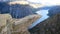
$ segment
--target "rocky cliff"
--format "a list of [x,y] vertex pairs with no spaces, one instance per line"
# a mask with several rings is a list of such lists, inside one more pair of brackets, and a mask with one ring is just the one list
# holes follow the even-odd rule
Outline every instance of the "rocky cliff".
[[[0,34],[30,34],[29,30],[28,32],[28,27],[36,20],[40,17],[42,16],[38,15],[30,15],[20,19],[9,18],[11,17],[7,14],[8,15],[2,14],[0,16],[1,16],[0,21],[0,25],[1,23],[0,28]],[[2,25],[2,26],[1,27],[1,25]]]
[[57,14],[49,18],[38,24],[33,28],[29,30],[31,33],[32,34],[60,34],[60,14]]

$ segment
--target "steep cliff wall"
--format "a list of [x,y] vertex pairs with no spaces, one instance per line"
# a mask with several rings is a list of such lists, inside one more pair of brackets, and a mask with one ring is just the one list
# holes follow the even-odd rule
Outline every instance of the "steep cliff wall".
[[31,34],[60,34],[60,14],[57,14],[45,20],[34,27],[35,28],[30,29]]

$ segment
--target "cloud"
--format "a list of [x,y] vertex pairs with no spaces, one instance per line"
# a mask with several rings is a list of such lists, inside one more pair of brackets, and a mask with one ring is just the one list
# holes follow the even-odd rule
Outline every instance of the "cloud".
[[39,3],[50,6],[51,5],[60,5],[60,0],[27,0],[31,2]]

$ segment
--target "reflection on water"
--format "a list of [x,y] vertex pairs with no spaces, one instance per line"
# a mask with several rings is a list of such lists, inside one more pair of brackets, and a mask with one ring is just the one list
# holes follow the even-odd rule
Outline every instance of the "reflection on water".
[[38,14],[44,16],[48,14],[48,9],[46,10],[40,10],[36,12]]
[[48,10],[40,10],[36,12],[37,14],[42,15],[42,17],[35,21],[29,28],[30,29],[37,25],[39,23],[43,21],[49,17],[47,14],[48,14]]

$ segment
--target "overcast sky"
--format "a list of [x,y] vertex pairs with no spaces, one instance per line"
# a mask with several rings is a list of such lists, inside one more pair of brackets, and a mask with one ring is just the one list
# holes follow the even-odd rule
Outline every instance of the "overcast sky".
[[[60,0],[26,0],[30,2],[39,3],[50,6],[51,5],[60,5]],[[0,0],[1,2],[2,0]],[[7,0],[4,0],[5,1]]]
[[47,5],[51,6],[49,5],[60,5],[60,0],[26,0],[32,2],[39,3]]

